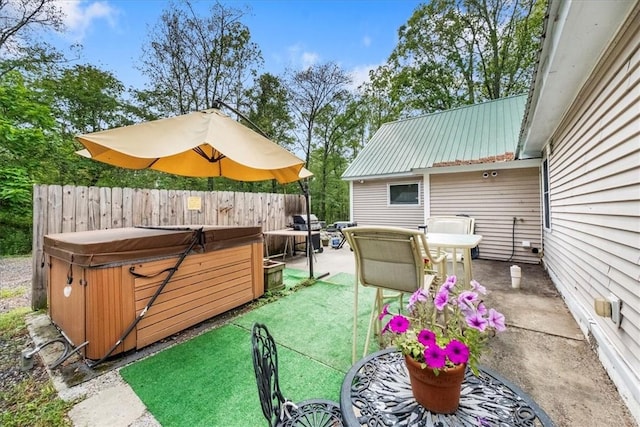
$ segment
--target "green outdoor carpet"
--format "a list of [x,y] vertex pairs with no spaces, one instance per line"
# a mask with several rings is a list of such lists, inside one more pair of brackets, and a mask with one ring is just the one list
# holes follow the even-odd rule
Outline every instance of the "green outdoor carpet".
[[[121,374],[159,422],[165,427],[172,426],[263,426],[266,421],[261,411],[251,357],[250,332],[233,325],[228,325],[207,333],[122,369]],[[316,396],[338,400],[339,390],[344,374],[321,364],[285,347],[278,347],[281,387],[293,401]]]
[[[338,276],[336,280],[345,284],[318,282],[262,306],[234,319],[227,325],[203,334],[122,369],[121,373],[157,420],[164,426],[210,426],[241,427],[264,426],[266,422],[261,411],[251,357],[250,331],[254,322],[265,323],[278,344],[280,383],[284,395],[294,401],[312,398],[323,398],[338,401],[340,387],[345,374],[351,365],[351,354],[353,311],[353,275]],[[360,288],[359,330],[360,354],[363,344],[374,290]],[[377,350],[377,344],[371,343],[370,352]]]
[[286,288],[291,288],[295,286],[308,279],[309,275],[308,271],[299,270],[285,267],[283,271],[283,282]]

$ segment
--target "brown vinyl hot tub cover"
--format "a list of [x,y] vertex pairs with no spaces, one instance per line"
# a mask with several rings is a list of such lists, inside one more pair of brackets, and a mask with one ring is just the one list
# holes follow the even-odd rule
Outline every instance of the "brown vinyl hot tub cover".
[[134,261],[178,255],[185,251],[197,234],[199,228],[203,229],[202,237],[195,247],[194,251],[205,252],[262,241],[262,227],[205,226],[191,225],[187,227],[169,227],[155,228],[135,227],[53,234],[44,235],[44,252],[50,255],[84,267],[97,267]]

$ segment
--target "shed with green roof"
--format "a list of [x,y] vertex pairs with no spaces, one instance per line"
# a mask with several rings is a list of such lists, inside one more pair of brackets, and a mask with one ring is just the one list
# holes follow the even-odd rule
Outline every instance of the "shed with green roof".
[[[500,259],[533,263],[539,262],[539,255],[531,250],[541,248],[539,159],[520,160],[515,157],[527,98],[525,94],[383,124],[346,170],[342,178],[350,182],[351,220],[359,225],[384,225],[416,228],[426,223],[428,217],[438,215],[468,215],[476,218],[476,232],[483,235],[479,256],[486,259]],[[522,241],[528,242],[528,246],[523,248]]]

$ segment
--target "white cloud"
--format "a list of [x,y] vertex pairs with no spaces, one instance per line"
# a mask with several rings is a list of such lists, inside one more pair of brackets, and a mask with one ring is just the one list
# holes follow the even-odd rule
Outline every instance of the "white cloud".
[[369,76],[369,71],[376,69],[376,68],[383,64],[374,64],[370,65],[364,65],[358,66],[349,71],[349,75],[351,76],[352,80],[352,88],[355,89],[364,83],[370,81]]
[[77,42],[82,41],[85,36],[88,29],[97,21],[102,19],[106,21],[110,27],[115,28],[116,24],[116,19],[119,13],[119,11],[111,6],[107,1],[95,1],[91,2],[83,1],[59,1],[58,6],[62,11],[64,15],[64,22],[67,28],[67,36]]
[[366,47],[370,47],[372,42],[372,39],[368,36],[364,36],[362,42],[363,46]]
[[289,46],[288,51],[291,65],[296,68],[306,69],[319,62],[320,58],[320,55],[314,52],[305,51],[300,44]]
[[317,63],[319,59],[319,55],[317,53],[311,52],[303,52],[301,56],[302,65],[304,69],[308,68],[312,66],[316,63]]

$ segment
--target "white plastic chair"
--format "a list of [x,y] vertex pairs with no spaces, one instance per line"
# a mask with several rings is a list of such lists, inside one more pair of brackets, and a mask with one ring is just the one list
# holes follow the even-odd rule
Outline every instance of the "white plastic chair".
[[[473,234],[475,227],[475,219],[470,217],[462,216],[432,216],[427,219],[426,224],[426,233]],[[447,248],[436,248],[447,253],[447,262],[451,262],[452,270],[455,274],[457,271],[457,264],[463,264],[463,254],[447,250]]]
[[470,217],[462,216],[432,216],[427,219],[426,224],[426,231],[436,233],[459,234],[473,234],[475,225],[475,219]]
[[351,227],[343,230],[348,242],[354,253],[356,266],[356,280],[354,294],[353,348],[352,353],[353,362],[357,361],[357,324],[358,302],[358,284],[377,288],[371,312],[364,350],[364,356],[368,351],[368,346],[374,324],[376,325],[376,333],[381,334],[381,322],[378,317],[383,307],[385,295],[382,290],[390,290],[402,293],[412,293],[422,287],[429,287],[435,277],[432,271],[425,271],[425,260],[429,260],[432,266],[438,265],[437,274],[443,279],[446,273],[446,254],[433,255],[428,247],[425,235],[421,231],[394,227],[363,226],[361,227]]

